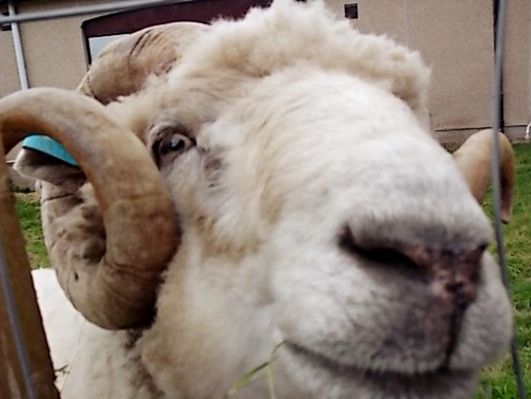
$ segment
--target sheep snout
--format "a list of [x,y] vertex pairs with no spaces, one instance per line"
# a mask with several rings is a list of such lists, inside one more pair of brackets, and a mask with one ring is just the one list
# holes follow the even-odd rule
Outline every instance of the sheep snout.
[[429,284],[432,295],[441,309],[445,309],[451,313],[462,312],[471,303],[475,300],[477,293],[481,260],[487,244],[469,246],[459,243],[455,243],[436,246],[432,243],[410,243],[406,241],[364,237],[354,238],[350,229],[346,226],[339,238],[338,244],[343,251],[366,262],[392,267],[404,267]]

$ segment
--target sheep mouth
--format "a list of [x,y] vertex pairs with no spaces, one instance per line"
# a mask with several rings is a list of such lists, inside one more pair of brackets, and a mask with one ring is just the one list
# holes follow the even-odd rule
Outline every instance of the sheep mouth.
[[[354,365],[340,363],[324,355],[315,352],[301,345],[293,343],[286,343],[286,347],[291,354],[305,363],[315,368],[322,369],[335,376],[343,376],[346,378],[353,378],[362,379],[369,383],[374,383],[381,387],[383,383],[390,388],[394,386],[430,386],[436,384],[438,385],[442,380],[452,379],[456,375],[448,367],[443,366],[433,370],[418,372],[413,372],[390,370],[377,370],[368,368],[364,368]],[[460,371],[461,377],[465,376],[473,378],[475,372],[471,371]]]

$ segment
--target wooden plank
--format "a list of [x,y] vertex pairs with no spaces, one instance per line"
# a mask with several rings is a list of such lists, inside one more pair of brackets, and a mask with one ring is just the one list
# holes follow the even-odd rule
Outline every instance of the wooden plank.
[[[9,181],[2,142],[0,139],[0,261],[5,267],[1,269],[7,273],[9,288],[0,282],[0,398],[41,399],[58,399],[59,395],[53,383],[55,377],[43,328],[42,321],[38,308],[23,237],[14,209],[14,199],[9,187]],[[10,301],[14,306],[16,314],[10,311]]]

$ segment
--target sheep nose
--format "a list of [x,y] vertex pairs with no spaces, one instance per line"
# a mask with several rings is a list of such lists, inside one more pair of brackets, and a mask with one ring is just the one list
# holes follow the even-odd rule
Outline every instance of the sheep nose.
[[354,239],[349,229],[346,229],[341,236],[339,242],[340,247],[345,251],[356,257],[388,267],[397,267],[405,265],[420,271],[426,276],[431,288],[432,294],[444,307],[462,311],[475,299],[477,289],[481,259],[487,245],[483,244],[470,247],[462,244],[455,244],[433,245],[407,242],[399,240],[380,239]]
[[395,250],[400,252],[418,267],[426,270],[430,279],[433,295],[444,303],[449,305],[453,305],[458,309],[462,310],[475,299],[477,288],[481,258],[485,250],[486,245],[482,245],[472,248],[468,248],[458,245],[447,245],[437,249],[415,245],[410,245],[403,243],[398,243]]

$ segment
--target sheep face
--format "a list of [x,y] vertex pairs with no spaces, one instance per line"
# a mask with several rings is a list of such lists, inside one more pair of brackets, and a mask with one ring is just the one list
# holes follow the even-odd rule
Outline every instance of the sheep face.
[[[484,249],[491,238],[489,224],[462,179],[450,156],[427,134],[406,104],[383,90],[344,74],[298,69],[265,78],[211,122],[194,131],[176,121],[172,130],[171,115],[165,112],[163,128],[154,125],[149,139],[177,210],[183,232],[182,243],[159,294],[157,321],[139,342],[147,369],[166,393],[184,389],[190,397],[213,397],[244,373],[268,358],[276,344],[283,343],[273,363],[276,394],[280,397],[435,398],[466,398],[473,392],[477,370],[498,355],[510,339],[511,311],[496,266]],[[245,397],[256,394],[265,387],[258,382],[240,393]],[[175,151],[166,150],[173,136],[174,143]]]
[[[36,89],[0,101],[0,127],[11,133],[9,144],[23,136],[21,132],[45,129],[73,152],[94,189],[95,196],[77,171],[67,184],[49,176],[48,165],[38,170],[44,180],[43,217],[48,248],[60,282],[71,302],[90,320],[111,330],[142,326],[133,341],[122,332],[84,331],[84,355],[72,368],[72,398],[113,396],[150,398],[223,398],[240,376],[271,358],[273,387],[278,398],[382,398],[463,399],[472,396],[478,370],[505,350],[511,337],[511,308],[495,264],[485,249],[491,238],[490,226],[452,158],[430,137],[426,129],[428,72],[418,55],[386,39],[355,33],[347,22],[334,19],[319,1],[306,4],[278,0],[267,11],[253,11],[243,21],[219,22],[209,28],[177,27],[165,42],[156,30],[154,43],[165,43],[163,70],[177,59],[169,74],[123,85],[119,101],[114,90],[105,90],[107,107],[78,94]],[[142,34],[114,48],[125,56],[120,64],[109,60],[113,73],[136,64],[127,57],[148,47],[149,37]],[[262,378],[234,393],[239,398],[267,398],[270,384]],[[82,92],[98,97],[109,69],[84,78]],[[141,63],[128,74],[144,79],[150,72]],[[177,46],[176,32],[185,32],[187,45]],[[41,109],[54,99],[54,117]],[[136,393],[123,394],[125,383]]]

